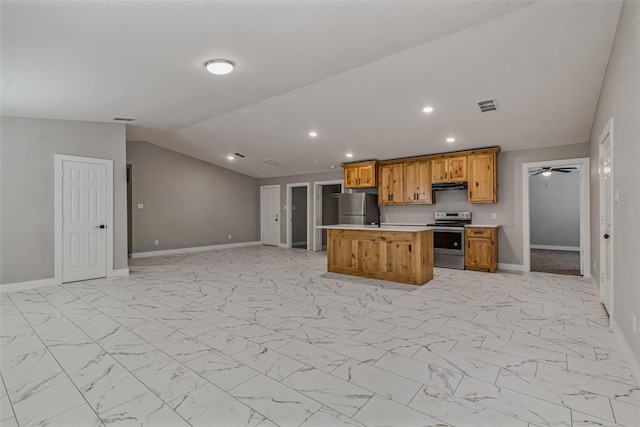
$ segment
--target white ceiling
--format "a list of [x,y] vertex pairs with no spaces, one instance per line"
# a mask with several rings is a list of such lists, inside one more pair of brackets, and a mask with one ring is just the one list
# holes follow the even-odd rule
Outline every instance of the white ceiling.
[[[1,33],[2,115],[9,116],[111,122],[114,117],[135,117],[135,123],[127,126],[127,139],[154,143],[254,177],[271,177],[329,170],[343,162],[375,158],[386,159],[496,145],[508,150],[587,142],[621,7],[620,1],[562,2],[482,1],[298,1],[294,2],[204,1],[167,2],[145,1],[32,2],[3,0],[0,5]],[[206,72],[202,63],[213,58],[228,58],[238,63],[234,73],[216,77]],[[496,97],[499,111],[481,114],[476,102]],[[247,157],[227,162],[226,155],[238,151]],[[280,168],[261,163],[272,158],[285,165]],[[427,116],[420,109],[432,104],[436,111]],[[451,135],[458,139],[451,145],[443,140]],[[313,129],[320,135],[313,140],[307,134]],[[354,158],[346,159],[345,152],[354,152]]]

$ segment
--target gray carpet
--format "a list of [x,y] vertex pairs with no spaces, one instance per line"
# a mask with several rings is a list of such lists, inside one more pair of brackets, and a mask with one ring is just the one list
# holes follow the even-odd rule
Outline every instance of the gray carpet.
[[559,251],[553,250],[531,249],[531,271],[543,272],[559,274],[580,276],[580,252],[574,251]]

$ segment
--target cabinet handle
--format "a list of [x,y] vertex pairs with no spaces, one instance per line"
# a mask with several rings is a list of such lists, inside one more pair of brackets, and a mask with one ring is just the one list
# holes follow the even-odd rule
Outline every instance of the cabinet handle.
[[469,194],[469,198],[471,198],[472,200],[473,196],[473,191],[470,191]]
[[481,231],[474,231],[474,234],[482,234],[485,232]]

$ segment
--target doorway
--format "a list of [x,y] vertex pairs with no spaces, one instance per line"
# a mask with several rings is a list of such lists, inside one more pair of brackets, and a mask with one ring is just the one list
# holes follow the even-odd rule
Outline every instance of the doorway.
[[313,251],[320,251],[326,249],[327,230],[314,228],[315,226],[337,224],[338,222],[338,211],[339,199],[331,195],[342,192],[344,180],[333,180],[331,181],[319,181],[314,183],[314,210]]
[[309,250],[310,237],[309,230],[309,213],[311,212],[310,201],[310,183],[301,183],[287,184],[287,204],[286,208],[287,214],[287,247],[292,248],[296,248]]
[[260,196],[261,234],[261,244],[266,245],[279,246],[280,242],[280,224],[279,220],[280,212],[280,185],[260,186]]
[[132,241],[132,230],[133,226],[132,221],[133,217],[132,194],[132,165],[127,163],[126,172],[127,194],[127,243],[128,251],[127,249],[128,258],[132,257],[133,246]]
[[589,158],[580,158],[523,164],[523,268],[524,272],[535,271],[562,274],[590,276],[589,209],[589,179],[588,181]]
[[64,283],[106,277],[113,274],[113,160],[108,160],[62,155],[55,155],[55,266],[54,273],[57,283]]
[[602,302],[606,309],[611,319],[613,315],[614,289],[613,274],[613,241],[614,237],[613,228],[613,205],[614,201],[613,180],[613,119],[610,119],[602,133],[599,139],[599,176],[600,198],[599,202],[600,210],[600,225],[599,229],[600,235],[600,290]]

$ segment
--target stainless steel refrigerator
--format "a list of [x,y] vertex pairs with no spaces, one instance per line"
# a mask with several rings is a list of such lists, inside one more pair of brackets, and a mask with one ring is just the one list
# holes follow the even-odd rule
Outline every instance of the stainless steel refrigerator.
[[379,216],[378,199],[377,195],[365,193],[343,193],[339,195],[339,224],[358,224],[363,225],[374,224],[379,225]]

